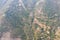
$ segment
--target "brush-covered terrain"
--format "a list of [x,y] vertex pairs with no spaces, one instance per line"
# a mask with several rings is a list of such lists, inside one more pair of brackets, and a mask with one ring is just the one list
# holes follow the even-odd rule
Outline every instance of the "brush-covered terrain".
[[60,0],[3,0],[5,1],[0,0],[0,40],[60,40]]

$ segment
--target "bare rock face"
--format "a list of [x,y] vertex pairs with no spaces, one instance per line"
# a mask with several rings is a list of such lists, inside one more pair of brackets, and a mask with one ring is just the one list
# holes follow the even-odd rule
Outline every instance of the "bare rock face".
[[2,40],[10,40],[11,39],[10,36],[10,32],[6,32],[8,33],[3,33],[3,35],[1,39]]
[[6,32],[4,32],[1,38],[1,40],[22,40],[19,38],[11,38],[11,33],[9,32],[4,33]]

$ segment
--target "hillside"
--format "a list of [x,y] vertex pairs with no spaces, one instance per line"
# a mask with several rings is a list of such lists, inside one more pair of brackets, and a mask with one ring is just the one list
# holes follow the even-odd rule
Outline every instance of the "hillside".
[[[60,6],[60,1],[58,0],[6,0],[2,1],[2,0],[0,2],[1,3],[0,6],[1,10],[0,8],[0,35],[2,36],[0,36],[2,39],[0,40],[2,40],[4,36],[3,35],[7,36],[5,37],[9,36],[10,39],[10,37],[13,38],[20,38],[22,40],[57,40],[58,39],[59,40],[60,38],[60,29],[59,31],[60,27],[60,8],[59,4]],[[8,33],[11,32],[10,34]],[[6,34],[8,35],[5,35]]]

